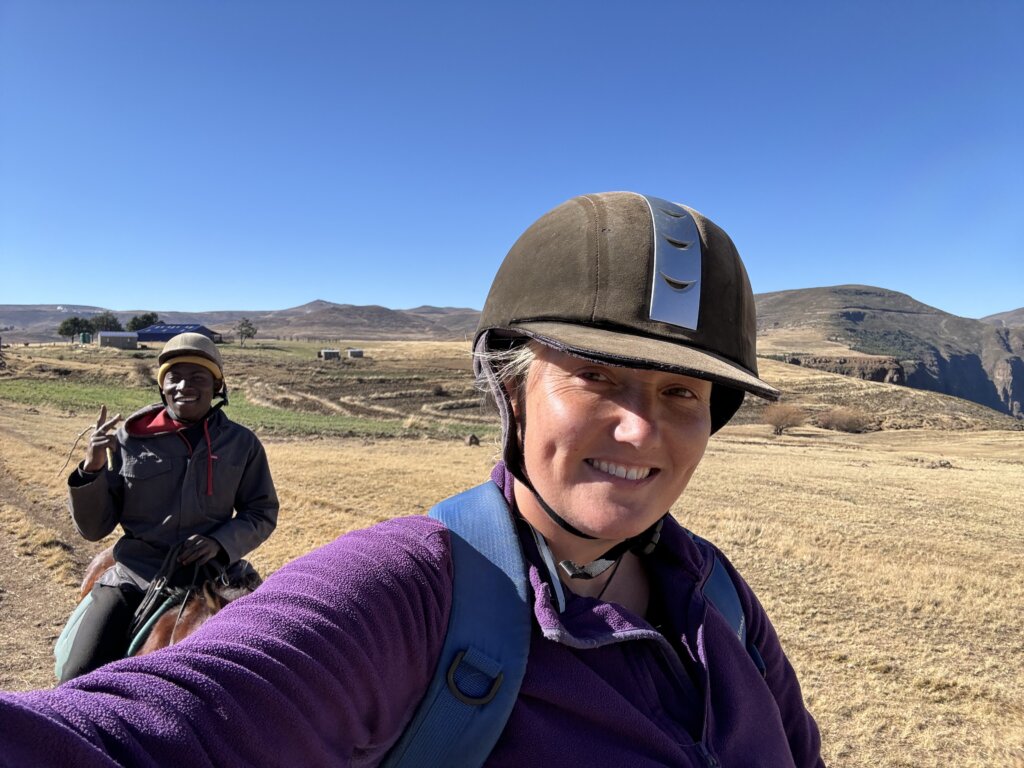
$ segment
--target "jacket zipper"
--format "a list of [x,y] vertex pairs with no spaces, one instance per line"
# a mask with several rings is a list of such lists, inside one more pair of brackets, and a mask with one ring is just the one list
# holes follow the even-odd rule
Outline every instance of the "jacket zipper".
[[[705,694],[702,732],[703,732],[702,740],[695,742],[696,749],[707,768],[720,768],[720,763],[706,745],[703,739],[706,738],[708,698]],[[659,633],[657,642],[663,653],[668,659],[670,665],[678,676],[689,676],[675,650],[666,638]],[[708,687],[705,680],[704,688]]]
[[696,743],[697,750],[707,766],[710,768],[719,768],[720,764],[716,757],[712,754],[703,741],[701,741]]
[[[696,749],[707,768],[720,768],[721,763],[711,751],[705,742],[707,737],[708,717],[710,706],[710,685],[709,674],[706,666],[701,664],[704,668],[703,680],[694,682],[703,684],[698,686],[698,690],[703,689],[704,694],[702,732],[701,740],[695,742]],[[666,653],[669,657],[678,674],[689,675],[678,657],[675,650],[665,637],[658,635],[663,649],[667,649]],[[706,620],[707,605],[705,605],[702,621]],[[698,646],[700,642],[698,638]]]

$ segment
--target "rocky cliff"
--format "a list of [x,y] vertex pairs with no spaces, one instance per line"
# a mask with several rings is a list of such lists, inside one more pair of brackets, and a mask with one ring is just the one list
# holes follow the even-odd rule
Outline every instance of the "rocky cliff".
[[838,356],[795,354],[779,356],[793,363],[877,381],[886,381],[960,397],[1018,417],[1024,417],[1024,326],[1002,327],[982,321],[955,316],[923,304],[904,294],[867,286],[838,286],[762,294],[757,296],[759,328],[815,328],[823,339],[844,345],[861,356]]

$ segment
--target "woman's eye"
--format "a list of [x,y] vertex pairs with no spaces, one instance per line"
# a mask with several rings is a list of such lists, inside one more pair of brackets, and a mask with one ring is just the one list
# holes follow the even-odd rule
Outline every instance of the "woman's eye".
[[668,390],[668,394],[674,397],[688,398],[692,398],[696,397],[695,393],[690,389],[683,387],[676,387]]

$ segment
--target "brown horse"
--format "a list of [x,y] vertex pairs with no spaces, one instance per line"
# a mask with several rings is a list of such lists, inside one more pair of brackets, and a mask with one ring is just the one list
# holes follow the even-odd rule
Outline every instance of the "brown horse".
[[[162,613],[151,625],[145,638],[132,655],[140,656],[178,642],[193,633],[207,620],[232,601],[255,590],[262,581],[258,573],[247,563],[243,561],[243,566],[239,570],[241,576],[229,582],[219,576],[204,579],[193,587],[186,590],[178,588],[180,602],[176,602],[173,608]],[[84,599],[104,572],[115,563],[112,546],[97,554],[89,564],[80,587],[80,599]],[[164,588],[164,594],[153,596],[158,600],[172,597],[174,590]]]

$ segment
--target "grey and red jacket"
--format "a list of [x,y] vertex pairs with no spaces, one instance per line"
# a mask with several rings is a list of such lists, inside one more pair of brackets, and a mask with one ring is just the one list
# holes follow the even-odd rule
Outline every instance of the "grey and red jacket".
[[117,432],[119,465],[113,471],[105,469],[94,475],[76,469],[68,479],[70,512],[79,531],[87,540],[98,541],[120,525],[124,533],[115,546],[114,557],[120,567],[104,574],[103,583],[130,580],[142,586],[156,575],[169,549],[195,533],[214,538],[223,548],[228,563],[234,563],[269,537],[276,526],[279,504],[265,451],[259,439],[248,429],[231,421],[221,410],[213,411],[197,430],[194,448],[180,425],[169,418],[163,405],[158,404],[147,407],[130,416]]
[[[419,516],[391,520],[344,536],[278,570],[254,594],[233,602],[184,642],[150,655],[116,662],[52,690],[0,695],[0,765],[372,766],[379,763],[409,721],[432,676],[445,635],[453,586],[448,530],[431,518]],[[758,600],[730,566],[749,624],[748,630],[768,668],[764,679],[726,621],[704,600],[698,587],[712,566],[682,528],[669,519],[650,561],[652,582],[668,600],[670,642],[643,619],[616,605],[569,593],[561,611],[544,564],[529,562],[534,622],[528,666],[513,712],[487,766],[730,766],[777,768],[821,766],[818,729],[803,703],[797,679]]]

